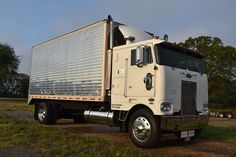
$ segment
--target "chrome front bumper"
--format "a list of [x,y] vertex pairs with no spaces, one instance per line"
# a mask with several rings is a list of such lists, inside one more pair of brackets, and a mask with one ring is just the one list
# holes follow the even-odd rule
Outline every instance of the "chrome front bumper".
[[208,115],[186,115],[184,116],[162,116],[161,119],[161,129],[168,131],[173,131],[175,132],[180,131],[191,130],[200,129],[208,125],[209,117]]

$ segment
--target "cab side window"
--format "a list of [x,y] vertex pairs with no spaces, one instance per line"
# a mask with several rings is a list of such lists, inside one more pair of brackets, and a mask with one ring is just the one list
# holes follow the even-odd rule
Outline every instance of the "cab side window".
[[[143,65],[149,64],[153,62],[151,50],[151,47],[149,46],[144,48],[143,49]],[[136,49],[132,49],[131,52],[131,66],[137,65],[136,64]]]

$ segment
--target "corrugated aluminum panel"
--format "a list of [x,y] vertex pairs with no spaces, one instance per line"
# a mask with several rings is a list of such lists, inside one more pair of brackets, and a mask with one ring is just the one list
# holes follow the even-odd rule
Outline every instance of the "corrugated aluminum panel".
[[103,56],[105,40],[104,37],[105,26],[105,22],[101,22],[96,24],[71,33],[33,47],[32,56],[32,62],[30,82],[29,93],[31,95],[52,95],[75,96],[102,96],[103,84]]

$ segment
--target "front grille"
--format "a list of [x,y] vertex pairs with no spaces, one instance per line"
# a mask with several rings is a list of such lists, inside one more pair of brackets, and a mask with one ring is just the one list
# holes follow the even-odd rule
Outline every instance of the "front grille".
[[196,115],[196,82],[182,81],[181,82],[181,114],[184,115]]

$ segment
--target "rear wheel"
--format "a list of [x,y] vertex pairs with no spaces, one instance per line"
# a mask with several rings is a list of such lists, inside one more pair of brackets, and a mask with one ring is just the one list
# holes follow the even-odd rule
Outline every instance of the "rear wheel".
[[40,103],[36,108],[37,108],[37,117],[38,121],[42,124],[46,124],[51,125],[56,123],[57,119],[57,115],[58,113],[56,105],[51,103],[45,102]]
[[157,120],[155,116],[154,116],[152,112],[146,109],[142,109],[134,112],[131,116],[129,122],[129,134],[134,144],[139,147],[146,147],[146,148],[150,147],[154,147],[159,141],[161,133],[160,132],[160,128]]

